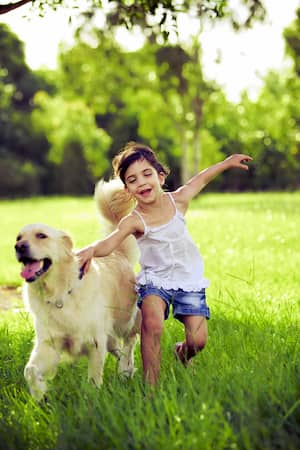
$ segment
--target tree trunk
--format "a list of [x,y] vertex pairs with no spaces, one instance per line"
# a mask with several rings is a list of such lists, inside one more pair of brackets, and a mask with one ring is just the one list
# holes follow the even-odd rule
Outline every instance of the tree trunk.
[[194,169],[196,172],[200,170],[201,151],[200,132],[202,120],[203,112],[203,100],[201,97],[199,86],[198,87],[197,92],[195,97],[193,101],[193,106],[195,119],[194,138]]
[[200,128],[196,128],[198,129],[195,129],[194,138],[194,170],[196,174],[200,169],[201,155],[201,151],[200,132]]
[[181,131],[181,146],[182,150],[181,167],[181,184],[184,184],[190,178],[189,161],[188,148],[188,144],[185,130],[183,128]]

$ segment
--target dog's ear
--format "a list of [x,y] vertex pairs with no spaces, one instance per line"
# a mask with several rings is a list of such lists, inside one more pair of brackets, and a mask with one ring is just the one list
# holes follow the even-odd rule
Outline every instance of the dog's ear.
[[71,251],[73,247],[73,243],[72,240],[69,235],[65,234],[63,234],[62,239],[64,246],[68,251]]

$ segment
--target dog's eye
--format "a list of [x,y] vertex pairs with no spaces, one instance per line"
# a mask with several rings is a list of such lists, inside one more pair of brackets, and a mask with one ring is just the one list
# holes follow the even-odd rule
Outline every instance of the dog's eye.
[[16,241],[20,241],[22,237],[21,235],[18,235],[16,239]]
[[37,233],[36,236],[38,239],[46,239],[48,236],[46,234],[42,233]]

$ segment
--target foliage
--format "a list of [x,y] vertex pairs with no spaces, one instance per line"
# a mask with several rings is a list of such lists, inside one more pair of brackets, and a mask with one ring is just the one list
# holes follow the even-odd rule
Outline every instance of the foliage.
[[292,57],[295,65],[295,69],[298,76],[300,76],[300,7],[296,12],[296,18],[289,27],[285,28],[284,35],[285,38],[287,51]]
[[106,132],[96,126],[94,113],[80,100],[66,101],[62,98],[58,96],[50,98],[47,94],[40,92],[35,98],[35,103],[38,107],[33,113],[33,122],[39,129],[39,131],[43,131],[51,145],[51,148],[48,156],[49,160],[55,164],[62,164],[67,148],[79,149],[82,153],[83,158],[87,163],[89,169],[94,177],[100,177],[107,166],[107,159],[105,156],[105,152],[110,143],[110,139]]
[[238,190],[255,189],[260,190],[297,188],[300,184],[298,175],[300,167],[299,128],[300,113],[299,104],[299,81],[290,70],[284,73],[271,72],[265,76],[265,83],[257,100],[251,101],[245,93],[238,105],[229,104],[222,94],[215,94],[205,106],[204,121],[203,126],[208,128],[218,144],[221,152],[226,155],[234,153],[249,153],[254,159],[247,177],[237,171],[233,176],[225,174],[217,180],[216,187],[223,189]]
[[35,92],[42,88],[48,90],[48,84],[43,82],[40,76],[33,73],[25,63],[23,44],[9,29],[6,25],[0,23],[0,126],[1,130],[0,141],[0,156],[1,160],[0,175],[0,196],[19,196],[37,193],[41,191],[44,180],[45,150],[45,138],[33,132],[31,117],[33,106],[32,100]]
[[[115,41],[113,30],[82,27],[77,30],[74,47],[61,49],[58,69],[32,72],[24,61],[23,44],[4,24],[0,29],[1,36],[0,77],[0,126],[4,131],[0,137],[0,196],[25,196],[37,194],[91,194],[98,178],[111,176],[111,159],[128,140],[138,140],[150,145],[158,152],[158,157],[172,169],[167,188],[173,189],[198,171],[235,152],[248,153],[255,158],[248,174],[238,171],[229,177],[226,173],[218,178],[211,188],[225,190],[296,189],[299,185],[299,100],[299,77],[295,77],[293,70],[272,72],[265,77],[264,86],[257,100],[251,101],[245,93],[239,104],[231,104],[217,85],[204,79],[201,62],[200,35],[188,44],[160,44],[150,36],[141,48],[132,52],[126,51]],[[297,21],[288,28],[295,38],[287,40],[289,46],[296,42]],[[293,52],[296,71],[297,45],[293,45]]]
[[[177,18],[179,14],[191,12],[195,16],[200,18],[219,19],[224,17],[229,18],[235,28],[246,27],[250,27],[255,20],[263,20],[265,16],[265,9],[262,0],[239,0],[239,5],[243,10],[242,18],[235,13],[235,8],[231,5],[229,0],[190,0],[183,2],[176,0],[153,0],[149,1],[139,0],[109,0],[106,2],[99,0],[86,0],[84,6],[81,1],[71,0],[34,0],[32,7],[32,11],[38,11],[41,16],[49,9],[57,10],[57,8],[63,7],[69,10],[70,18],[79,11],[86,21],[90,22],[99,10],[106,15],[108,25],[112,27],[123,25],[130,29],[133,25],[140,25],[144,28],[151,28],[156,34],[160,33],[167,39],[170,29],[176,28]],[[5,14],[33,0],[20,0],[13,3],[0,4],[0,14]]]
[[[172,351],[174,343],[183,338],[183,326],[171,318],[166,322],[162,343],[162,364],[160,384],[155,395],[149,395],[142,382],[140,351],[136,350],[137,372],[132,380],[119,379],[114,359],[108,358],[105,368],[103,388],[99,391],[86,383],[87,361],[76,362],[72,365],[62,365],[55,380],[51,382],[47,402],[38,404],[31,399],[23,376],[23,369],[32,348],[33,333],[31,319],[22,309],[2,313],[0,319],[0,372],[1,380],[0,403],[0,422],[1,448],[12,449],[121,449],[174,449],[183,448],[187,450],[236,448],[241,450],[262,449],[294,450],[298,448],[300,428],[299,401],[300,340],[299,331],[299,281],[300,243],[298,238],[299,222],[299,193],[251,193],[247,194],[204,194],[192,203],[188,216],[189,228],[203,255],[207,277],[212,281],[207,293],[212,316],[209,322],[209,340],[206,349],[194,359],[193,366],[186,369],[176,363]],[[23,222],[34,220],[40,215],[44,220],[71,232],[76,244],[83,245],[97,236],[93,199],[61,198],[54,199],[32,199],[0,203],[1,217],[5,218],[6,233],[2,235],[1,250],[8,240],[13,248],[16,228]],[[15,284],[21,280],[16,274]]]
[[[109,34],[93,30],[93,47],[84,42],[84,36],[78,35],[78,42],[73,48],[62,53],[60,59],[62,85],[65,95],[72,97],[75,93],[95,111],[98,124],[115,130],[114,124],[125,117],[138,125],[131,138],[140,138],[156,148],[161,149],[159,155],[165,162],[173,167],[182,176],[177,176],[177,183],[173,177],[171,185],[177,186],[181,178],[185,180],[200,167],[202,151],[199,144],[204,104],[216,88],[204,81],[201,68],[201,51],[196,39],[191,49],[186,49],[178,45],[174,46],[168,45],[161,46],[155,43],[147,42],[141,49],[134,52],[126,52],[117,45]],[[216,160],[216,144],[208,147],[210,157],[206,155],[206,160]],[[207,130],[203,135],[207,137],[206,142],[211,144],[214,140]],[[171,148],[163,151],[166,144]],[[110,64],[106,65],[109,57]]]
[[265,84],[255,105],[257,110],[251,112],[247,106],[248,101],[244,101],[245,109],[244,117],[248,117],[252,123],[253,131],[248,132],[247,145],[251,146],[256,160],[256,182],[262,189],[268,189],[273,185],[280,189],[295,186],[299,183],[300,157],[300,139],[298,126],[300,122],[299,94],[300,80],[294,79],[293,74],[289,74],[279,77],[277,73],[270,72],[265,80]]

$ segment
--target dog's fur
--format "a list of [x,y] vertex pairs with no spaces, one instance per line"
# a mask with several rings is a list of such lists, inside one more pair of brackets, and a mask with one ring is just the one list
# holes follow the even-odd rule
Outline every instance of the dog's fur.
[[[36,338],[34,347],[24,372],[31,394],[38,400],[44,396],[47,387],[46,382],[48,378],[53,378],[62,354],[66,353],[73,357],[84,355],[88,356],[88,378],[98,386],[101,384],[106,352],[109,351],[117,357],[119,371],[130,376],[134,373],[134,350],[137,334],[140,330],[140,313],[136,306],[134,286],[135,279],[133,269],[138,254],[135,239],[130,236],[112,255],[101,258],[94,258],[88,272],[81,278],[78,259],[73,252],[71,238],[65,233],[43,224],[31,224],[25,226],[19,233],[15,247],[17,259],[24,264],[23,275],[26,279],[24,290],[24,300],[33,316]],[[111,231],[122,217],[129,212],[133,205],[130,199],[119,182],[113,180],[108,183],[99,182],[95,191],[95,196],[101,217],[106,219],[110,229],[106,228],[106,232]]]

